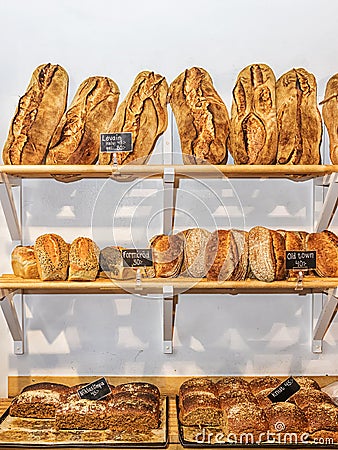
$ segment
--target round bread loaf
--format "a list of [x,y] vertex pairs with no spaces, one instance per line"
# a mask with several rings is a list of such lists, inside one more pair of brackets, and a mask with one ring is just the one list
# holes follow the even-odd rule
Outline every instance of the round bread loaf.
[[306,239],[306,250],[311,251],[316,251],[316,268],[315,270],[318,275],[322,277],[338,277],[338,238],[333,232],[328,230],[324,230],[324,231],[316,233],[309,233]]
[[35,256],[34,250],[34,246],[18,246],[13,249],[11,256],[11,261],[13,272],[16,276],[26,279],[35,279],[39,278],[39,274],[37,266],[37,262]]

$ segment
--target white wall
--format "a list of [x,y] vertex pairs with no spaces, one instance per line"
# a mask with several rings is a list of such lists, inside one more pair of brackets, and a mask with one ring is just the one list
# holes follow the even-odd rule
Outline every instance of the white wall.
[[[120,87],[122,100],[138,71],[149,69],[165,75],[169,83],[185,68],[197,65],[209,70],[218,91],[230,110],[232,89],[238,72],[250,63],[263,62],[271,66],[277,78],[292,67],[304,67],[315,74],[318,82],[318,99],[322,100],[327,79],[338,71],[336,28],[338,4],[335,0],[277,1],[266,0],[206,1],[197,0],[145,1],[74,0],[70,1],[14,0],[0,3],[0,56],[2,64],[0,90],[0,141],[2,146],[19,97],[25,90],[32,72],[37,65],[48,62],[61,64],[70,75],[70,99],[82,80],[90,75],[105,75],[114,79]],[[338,370],[337,347],[338,328],[335,322],[327,334],[323,354],[311,354],[311,296],[200,296],[182,295],[178,304],[173,355],[162,355],[161,305],[154,299],[142,300],[127,296],[35,296],[25,297],[27,344],[24,356],[13,356],[12,343],[4,319],[0,314],[0,397],[7,394],[7,375],[72,374],[117,375],[169,374],[336,374]],[[55,231],[70,240],[80,235],[92,236],[101,247],[117,240],[122,244],[130,242],[142,245],[153,235],[161,231],[161,182],[147,180],[132,184],[109,181],[84,180],[66,185],[52,180],[24,180],[23,185],[24,244],[33,243],[38,234]],[[229,182],[225,180],[204,182],[190,180],[182,183],[178,199],[176,230],[195,225],[211,229],[234,226],[248,229],[257,224],[279,228],[312,230],[312,182],[264,180]],[[0,272],[10,272],[10,251],[16,243],[12,243],[1,211]],[[177,133],[175,133],[175,152],[179,151]]]

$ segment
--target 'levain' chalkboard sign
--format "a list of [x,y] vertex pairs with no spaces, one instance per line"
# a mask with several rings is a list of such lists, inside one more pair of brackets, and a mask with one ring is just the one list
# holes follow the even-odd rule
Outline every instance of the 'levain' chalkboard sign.
[[153,266],[153,260],[152,249],[122,249],[123,267],[144,267],[149,266],[147,267]]
[[99,400],[103,398],[108,395],[111,391],[111,389],[108,383],[104,377],[103,377],[83,387],[77,391],[78,396],[82,399],[97,400]]
[[299,270],[316,269],[316,251],[286,251],[286,269],[291,270]]
[[125,152],[129,152],[133,151],[132,138],[132,132],[120,132],[118,133],[100,133],[100,151],[106,153]]
[[268,396],[269,399],[273,402],[284,402],[300,389],[300,385],[297,382],[293,377],[290,377],[286,380],[271,392]]

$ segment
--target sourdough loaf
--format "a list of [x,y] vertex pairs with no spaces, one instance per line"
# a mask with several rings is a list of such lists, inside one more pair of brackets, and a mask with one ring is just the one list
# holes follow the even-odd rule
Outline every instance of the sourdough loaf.
[[118,87],[114,81],[106,77],[94,76],[88,78],[81,83],[68,109],[63,116],[54,133],[50,143],[46,160],[46,164],[94,164],[98,159],[100,148],[100,133],[105,133],[115,113],[119,97],[119,91]]
[[11,254],[11,263],[13,271],[16,276],[27,279],[34,279],[39,278],[37,264],[34,252],[34,246],[16,246],[13,250]]
[[207,269],[206,258],[206,245],[211,233],[205,229],[199,228],[191,228],[177,234],[184,240],[184,259],[180,274],[195,278],[201,278],[206,276]]
[[309,233],[306,239],[306,250],[311,251],[316,251],[316,268],[315,270],[318,276],[327,277],[338,277],[338,237],[332,232],[328,230],[324,230],[324,231],[316,233]]
[[301,68],[296,69],[292,69],[280,77],[276,84],[276,93],[278,136],[278,145],[277,160],[278,164],[320,164],[321,159],[320,154],[320,146],[322,131],[322,123],[320,113],[317,106],[317,87],[314,75]]
[[187,69],[176,78],[171,84],[169,90],[169,101],[175,116],[180,138],[184,164],[219,164],[227,162],[227,148],[226,146],[229,133],[229,118],[227,108],[223,101],[214,88],[212,80],[207,71],[201,68],[195,67]]
[[92,281],[96,279],[99,268],[99,255],[100,251],[96,243],[89,238],[83,237],[78,237],[71,243],[69,251],[69,274],[68,279],[71,281],[78,281],[85,280]]
[[154,237],[150,240],[150,244],[153,251],[153,256],[155,276],[158,277],[178,277],[183,262],[184,242],[182,238],[178,235],[159,235]]
[[64,241],[62,237],[56,234],[50,233],[38,237],[35,242],[34,249],[40,279],[44,281],[59,280],[66,280],[68,275],[69,255],[69,245]]
[[330,157],[332,164],[338,164],[338,129],[337,125],[338,117],[338,73],[331,77],[328,81],[326,85],[325,93],[325,97],[321,104],[323,104],[322,108],[322,112],[323,118],[329,137],[330,153]]
[[229,150],[233,157],[235,164],[273,164],[276,162],[277,146],[277,123],[275,93],[275,77],[273,72],[270,67],[265,64],[254,64],[246,67],[239,74],[233,92],[233,96],[231,112],[230,133],[230,145]]
[[25,93],[20,99],[13,119],[12,120],[3,151],[3,160],[4,164],[40,164],[44,162],[46,152],[52,136],[66,108],[68,85],[68,76],[66,71],[59,65],[53,65],[49,63],[38,66],[33,72],[32,77]]
[[[117,163],[121,165],[129,163],[138,164],[146,163],[150,156],[154,148],[158,138],[165,130],[168,122],[167,111],[167,98],[168,86],[164,77],[149,71],[144,71],[139,73],[135,79],[131,88],[126,97],[120,105],[107,130],[109,133],[120,132],[132,132],[133,152],[117,152]],[[100,153],[99,160],[99,164],[113,164],[113,154],[109,153]]]

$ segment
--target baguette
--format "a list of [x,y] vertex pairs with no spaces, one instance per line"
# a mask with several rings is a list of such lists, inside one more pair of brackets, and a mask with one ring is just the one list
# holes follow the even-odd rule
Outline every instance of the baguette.
[[338,117],[338,73],[330,78],[327,83],[325,93],[325,97],[321,104],[323,104],[322,109],[322,113],[325,125],[327,129],[329,137],[330,147],[330,157],[332,164],[338,164],[338,129],[337,125]]
[[13,119],[12,120],[3,151],[3,163],[15,165],[24,164],[40,164],[44,163],[47,150],[52,136],[66,108],[68,85],[68,74],[60,65],[44,64],[37,67],[34,71],[26,92],[20,99]]

